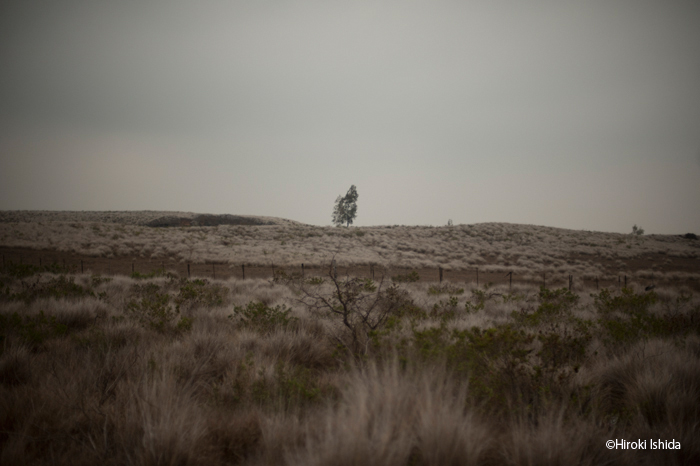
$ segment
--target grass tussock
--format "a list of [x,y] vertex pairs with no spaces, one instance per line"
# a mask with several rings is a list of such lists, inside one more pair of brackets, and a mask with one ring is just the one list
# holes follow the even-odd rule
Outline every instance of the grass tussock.
[[[174,276],[108,277],[35,269],[18,272],[13,268],[0,270],[0,464],[198,464],[363,465],[700,464],[700,412],[697,401],[700,384],[700,298],[685,288],[573,290],[507,285],[475,287],[457,283],[427,284],[421,282],[326,276],[320,282],[290,275],[273,281],[182,279]],[[679,441],[681,450],[610,450],[604,446],[607,439]]]

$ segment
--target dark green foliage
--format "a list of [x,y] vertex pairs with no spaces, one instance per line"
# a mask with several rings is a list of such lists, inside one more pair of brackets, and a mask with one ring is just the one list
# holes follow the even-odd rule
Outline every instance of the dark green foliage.
[[250,301],[246,307],[239,306],[235,306],[233,310],[233,314],[228,317],[232,318],[235,316],[240,318],[241,325],[258,331],[262,333],[269,333],[279,328],[285,328],[299,319],[289,315],[292,311],[284,306],[269,307],[264,302],[254,302]]
[[573,308],[578,302],[580,297],[565,288],[555,290],[551,290],[541,287],[538,296],[540,303],[537,309],[533,313],[527,308],[523,308],[519,311],[512,312],[512,317],[520,324],[531,326],[536,326],[542,324],[562,321],[562,318],[570,315]]
[[197,279],[191,280],[184,278],[179,280],[179,292],[175,299],[176,307],[178,311],[185,308],[193,308],[199,306],[211,307],[223,305],[226,297],[228,293],[228,289],[219,285],[211,285],[207,279]]
[[275,375],[273,380],[268,380],[262,376],[253,382],[250,388],[252,400],[261,405],[272,404],[276,404],[279,409],[287,410],[291,407],[305,405],[318,399],[321,391],[318,387],[310,370],[302,367],[294,367],[291,369],[286,369],[282,363],[275,364]]
[[458,303],[458,298],[455,296],[451,296],[445,301],[441,300],[433,306],[431,313],[432,316],[437,316],[444,320],[448,320],[455,317]]
[[138,297],[136,300],[132,300],[126,305],[125,313],[130,317],[138,322],[142,325],[153,329],[159,332],[165,332],[169,325],[179,312],[178,308],[173,308],[170,304],[170,295],[166,292],[162,292],[157,284],[148,283],[143,285],[134,285],[133,290]]
[[402,283],[410,283],[419,281],[420,277],[417,271],[414,270],[409,273],[405,274],[400,274],[391,277],[393,282]]
[[616,295],[607,288],[602,290],[599,294],[590,294],[594,299],[597,310],[604,315],[609,315],[616,311],[629,315],[642,314],[648,314],[650,306],[657,302],[658,297],[654,291],[640,294],[635,294],[631,288],[622,288],[620,294]]
[[20,290],[14,293],[10,292],[8,287],[4,296],[14,300],[21,300],[28,303],[40,298],[67,299],[77,299],[90,296],[91,297],[95,296],[93,291],[75,283],[74,277],[67,278],[64,274],[42,282],[40,275],[32,282],[21,281],[19,284]]
[[4,336],[10,333],[16,333],[28,344],[33,348],[38,348],[49,338],[61,336],[66,334],[68,330],[67,326],[58,322],[55,316],[51,315],[45,315],[43,311],[36,315],[29,315],[21,316],[15,312],[9,316],[0,314],[0,335]]
[[15,264],[14,262],[10,262],[2,269],[2,274],[15,279],[21,279],[30,277],[42,273],[64,274],[72,272],[74,268],[63,266],[57,263],[53,263],[46,265],[40,266],[28,264]]
[[357,204],[358,194],[355,185],[352,185],[345,196],[339,196],[336,200],[332,218],[333,222],[336,226],[340,226],[344,225],[348,226],[353,223],[357,213]]
[[677,311],[683,306],[683,300],[689,301],[682,295],[676,298],[676,310],[668,309],[666,313],[651,312],[651,307],[658,302],[658,296],[654,291],[636,294],[630,288],[623,288],[619,294],[614,294],[608,289],[602,290],[598,295],[592,294],[595,300],[595,305],[600,315],[598,322],[604,333],[606,344],[614,347],[633,343],[636,341],[656,337],[682,336],[692,332],[697,333],[699,328],[698,316],[700,309],[696,308],[689,313],[683,314]]
[[104,283],[108,283],[112,281],[113,279],[109,277],[103,277],[98,274],[96,274],[91,276],[91,283],[92,287],[96,287]]
[[488,298],[485,291],[474,289],[470,292],[472,293],[471,299],[465,302],[465,311],[468,313],[474,313],[484,309],[485,303]]
[[500,404],[522,384],[527,385],[527,380],[531,373],[527,364],[529,355],[532,351],[530,347],[534,337],[509,325],[502,325],[484,330],[476,327],[461,331],[455,330],[448,332],[443,322],[441,326],[413,332],[413,346],[424,361],[442,360],[447,362],[449,368],[469,379],[470,396],[489,403]]
[[310,277],[304,281],[305,284],[310,285],[319,285],[323,284],[325,280],[321,277]]

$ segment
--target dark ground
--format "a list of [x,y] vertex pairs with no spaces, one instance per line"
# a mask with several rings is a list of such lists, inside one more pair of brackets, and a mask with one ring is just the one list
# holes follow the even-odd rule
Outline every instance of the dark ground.
[[[110,258],[89,256],[51,250],[41,250],[0,246],[3,264],[18,263],[37,265],[47,265],[53,263],[64,265],[73,271],[107,275],[130,275],[132,271],[142,274],[146,274],[162,268],[182,276],[188,276],[188,264],[170,259],[146,259],[136,256],[122,256]],[[626,269],[618,272],[612,268],[612,264],[603,264],[609,276],[620,277],[612,280],[584,280],[580,277],[574,277],[574,289],[579,288],[612,287],[624,284],[624,278],[627,273],[627,284],[636,283],[641,286],[670,284],[677,286],[684,285],[700,292],[700,284],[697,279],[691,280],[664,281],[657,279],[640,279],[633,281],[631,274],[639,270],[659,270],[659,272],[700,272],[700,260],[696,259],[671,257],[671,264],[662,262],[670,257],[656,254],[625,260]],[[241,264],[214,263],[190,263],[189,268],[189,276],[223,279],[232,277],[243,278],[243,268]],[[384,275],[386,279],[398,275],[404,275],[416,269],[422,282],[438,282],[440,278],[439,270],[435,268],[426,268],[414,269],[402,267],[388,268],[374,266],[374,277],[377,281]],[[284,270],[288,274],[300,274],[302,270],[301,265],[294,267],[276,267],[245,264],[245,278],[272,278],[274,271]],[[477,279],[476,267],[466,270],[443,270],[443,279],[450,281],[476,285]],[[512,276],[513,283],[528,283],[542,285],[545,278],[547,288],[568,286],[568,275],[557,276],[548,273],[536,281],[527,281],[515,274]],[[348,275],[364,277],[372,277],[372,270],[371,266],[344,267],[339,263],[337,272],[341,276]],[[479,286],[489,282],[495,284],[509,283],[510,277],[504,273],[487,273],[482,270],[478,274]],[[304,276],[324,276],[328,274],[328,267],[314,267],[304,266]],[[572,259],[594,262],[600,260],[595,257],[572,257]]]

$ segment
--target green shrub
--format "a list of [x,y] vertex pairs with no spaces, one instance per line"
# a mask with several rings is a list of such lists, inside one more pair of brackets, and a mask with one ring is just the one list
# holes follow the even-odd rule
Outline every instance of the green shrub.
[[470,395],[478,400],[499,405],[508,397],[518,392],[518,387],[522,380],[529,381],[532,375],[528,365],[528,356],[532,351],[530,347],[534,337],[509,325],[501,325],[484,330],[476,327],[462,331],[454,330],[450,333],[443,321],[440,326],[417,331],[414,328],[412,346],[423,361],[443,360],[457,374],[469,379]]
[[21,300],[29,303],[40,298],[67,299],[77,299],[90,296],[94,298],[95,294],[91,290],[75,283],[74,277],[67,278],[64,274],[54,278],[42,283],[39,276],[33,283],[29,283],[22,281],[20,284],[21,289],[16,293],[9,293],[10,299]]
[[641,339],[646,339],[654,337],[666,337],[676,335],[684,335],[692,331],[697,331],[700,324],[696,321],[698,308],[688,314],[677,312],[687,299],[682,295],[677,298],[677,307],[675,311],[670,309],[664,314],[658,315],[650,312],[651,307],[658,302],[658,297],[654,291],[636,294],[630,288],[623,288],[618,296],[605,289],[597,295],[593,294],[595,305],[600,315],[598,322],[603,331],[606,343],[613,347],[630,344]]
[[8,316],[0,314],[0,336],[4,337],[8,333],[15,332],[28,344],[33,348],[39,347],[49,338],[65,335],[68,330],[67,326],[56,321],[56,317],[52,315],[46,316],[42,310],[38,315],[29,315],[21,316],[16,312]]
[[251,328],[264,333],[268,333],[273,331],[278,328],[285,328],[299,319],[289,316],[291,310],[283,306],[270,307],[262,302],[255,302],[251,301],[245,307],[239,306],[234,306],[233,313],[229,318],[239,317],[241,324],[245,327]]
[[130,317],[138,322],[142,325],[160,332],[164,332],[173,319],[178,315],[180,309],[174,308],[170,305],[170,295],[166,292],[161,292],[160,287],[156,284],[150,283],[143,285],[134,285],[133,289],[139,298],[135,300],[131,300],[126,306],[125,313]]
[[53,263],[41,266],[26,264],[15,264],[14,262],[10,262],[3,268],[2,273],[12,278],[19,279],[27,278],[34,275],[42,273],[64,274],[72,272],[75,269],[55,263]]
[[563,288],[555,290],[551,290],[541,287],[538,296],[540,303],[537,309],[533,312],[529,312],[529,309],[524,308],[519,311],[514,311],[511,315],[517,322],[523,325],[536,326],[545,323],[561,322],[565,316],[570,316],[573,308],[578,302],[580,297],[567,289]]
[[321,277],[310,277],[304,281],[305,284],[312,285],[319,285],[323,284],[325,280]]
[[445,301],[441,300],[433,306],[431,314],[433,316],[437,316],[444,320],[448,320],[455,317],[458,303],[458,298],[455,296],[451,296]]
[[223,305],[229,289],[219,285],[210,285],[207,279],[197,279],[191,280],[184,278],[179,281],[179,292],[175,299],[176,307],[178,311],[183,308],[192,308],[198,306],[203,306],[210,307]]
[[393,282],[402,283],[408,283],[417,282],[421,279],[417,271],[414,270],[409,273],[405,274],[400,274],[391,277]]
[[468,313],[474,313],[484,309],[487,298],[486,292],[478,289],[474,289],[471,291],[472,295],[471,298],[465,302],[465,311]]
[[193,323],[193,318],[182,316],[176,325],[176,329],[180,332],[185,332],[190,331]]

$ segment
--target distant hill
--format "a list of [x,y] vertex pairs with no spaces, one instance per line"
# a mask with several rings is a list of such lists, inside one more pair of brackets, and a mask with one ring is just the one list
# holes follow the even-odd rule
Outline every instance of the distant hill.
[[205,226],[228,225],[300,225],[300,222],[274,217],[219,214],[201,214],[189,212],[165,211],[0,211],[0,222],[10,223],[59,222],[85,222],[112,223],[128,225],[138,225],[156,227]]

